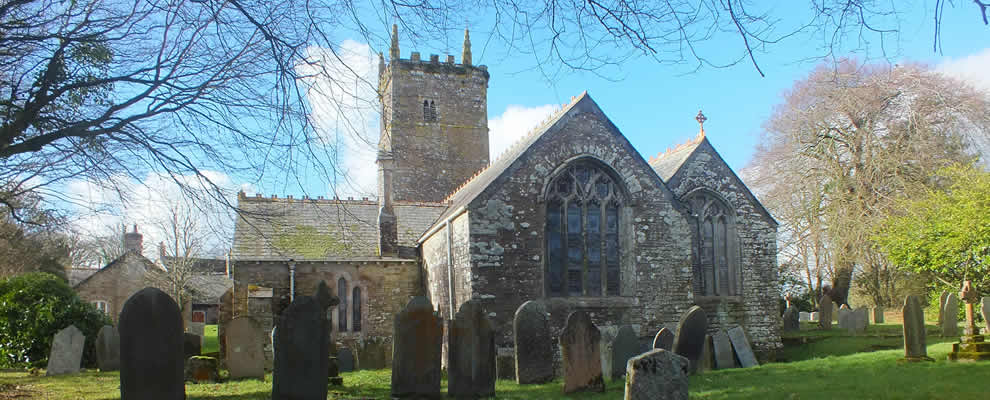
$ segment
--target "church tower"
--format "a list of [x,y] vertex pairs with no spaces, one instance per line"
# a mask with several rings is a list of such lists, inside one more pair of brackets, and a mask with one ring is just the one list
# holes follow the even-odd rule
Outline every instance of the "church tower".
[[381,134],[377,161],[379,172],[379,193],[383,209],[390,208],[392,201],[439,202],[489,163],[489,148],[487,118],[487,89],[489,76],[486,66],[472,66],[469,33],[466,29],[461,63],[456,63],[452,54],[441,61],[438,55],[431,55],[429,60],[421,60],[419,52],[412,52],[409,59],[400,58],[397,27],[393,24],[388,65],[380,55],[379,66],[379,90],[382,106]]

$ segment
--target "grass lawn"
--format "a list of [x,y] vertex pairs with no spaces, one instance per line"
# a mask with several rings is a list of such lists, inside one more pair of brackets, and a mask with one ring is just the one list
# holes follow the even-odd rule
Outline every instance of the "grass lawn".
[[217,352],[219,352],[217,325],[205,325],[204,331],[204,335],[201,350],[201,354],[207,354]]
[[[714,371],[691,377],[691,399],[977,399],[990,398],[990,363],[950,363],[945,360],[953,341],[935,336],[934,327],[929,327],[929,355],[939,361],[931,363],[901,363],[897,360],[903,356],[899,324],[872,325],[866,335],[850,336],[836,329],[829,332],[814,331],[810,324],[805,324],[800,333],[784,336],[785,347],[779,354],[783,362],[770,363],[757,368]],[[119,399],[118,373],[85,372],[77,375],[58,377],[32,376],[23,371],[0,371],[0,400],[17,399]],[[517,385],[512,381],[499,380],[496,389],[499,399],[622,399],[624,382],[611,382],[605,393],[583,393],[565,397],[560,394],[561,381],[543,385]],[[330,399],[383,399],[389,396],[390,370],[344,372],[345,387],[330,387]],[[229,399],[233,400],[268,399],[271,388],[271,375],[264,382],[248,380],[218,384],[186,385],[189,399]]]

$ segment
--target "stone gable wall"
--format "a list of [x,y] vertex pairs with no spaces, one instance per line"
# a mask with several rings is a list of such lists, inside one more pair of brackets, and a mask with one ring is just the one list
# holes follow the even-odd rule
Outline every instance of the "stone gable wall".
[[145,268],[147,264],[139,256],[132,254],[126,254],[124,258],[114,265],[95,274],[74,288],[76,292],[84,301],[91,302],[99,300],[108,302],[108,313],[115,324],[125,303],[133,294],[149,285],[146,275]]

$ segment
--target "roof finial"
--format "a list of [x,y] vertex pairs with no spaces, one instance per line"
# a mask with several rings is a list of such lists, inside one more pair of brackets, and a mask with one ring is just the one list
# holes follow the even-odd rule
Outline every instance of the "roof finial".
[[704,123],[707,119],[700,109],[695,119],[699,122],[700,128],[699,137],[704,137],[705,135],[704,127]]
[[390,61],[396,61],[399,59],[400,55],[398,40],[397,24],[393,24],[392,29],[391,41],[390,52]]
[[464,33],[464,41],[462,55],[462,64],[466,66],[471,66],[472,64],[471,42],[470,41],[469,30],[466,26]]

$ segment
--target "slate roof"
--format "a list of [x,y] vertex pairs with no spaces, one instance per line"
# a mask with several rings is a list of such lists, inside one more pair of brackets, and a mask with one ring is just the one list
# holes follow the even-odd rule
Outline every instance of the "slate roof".
[[68,270],[68,275],[69,283],[70,287],[74,287],[79,283],[86,279],[100,270],[99,268],[72,268]]
[[82,280],[71,286],[76,288],[91,279],[95,276],[106,271],[108,271],[123,263],[126,258],[133,257],[139,257],[139,259],[144,265],[146,270],[160,270],[161,267],[155,264],[141,254],[134,251],[126,251],[126,252],[95,272],[90,274]]
[[668,148],[665,152],[649,159],[648,163],[657,173],[666,184],[669,181],[693,153],[704,140],[704,136],[699,136],[672,149]]
[[192,295],[192,303],[197,304],[219,304],[221,296],[229,289],[233,287],[233,280],[227,277],[226,274],[193,274],[187,282]]
[[[241,213],[236,222],[233,246],[231,255],[234,260],[322,260],[333,261],[378,258],[378,234],[377,219],[379,208],[377,200],[301,199],[253,196],[249,197],[241,193],[238,203]],[[445,203],[424,203],[398,202],[394,205],[397,221],[400,259],[414,259],[416,241],[447,207]]]
[[[226,274],[227,272],[226,259],[198,258],[193,258],[191,269],[197,273],[206,274]],[[160,262],[166,266],[171,265],[175,257],[163,256],[159,258]]]

